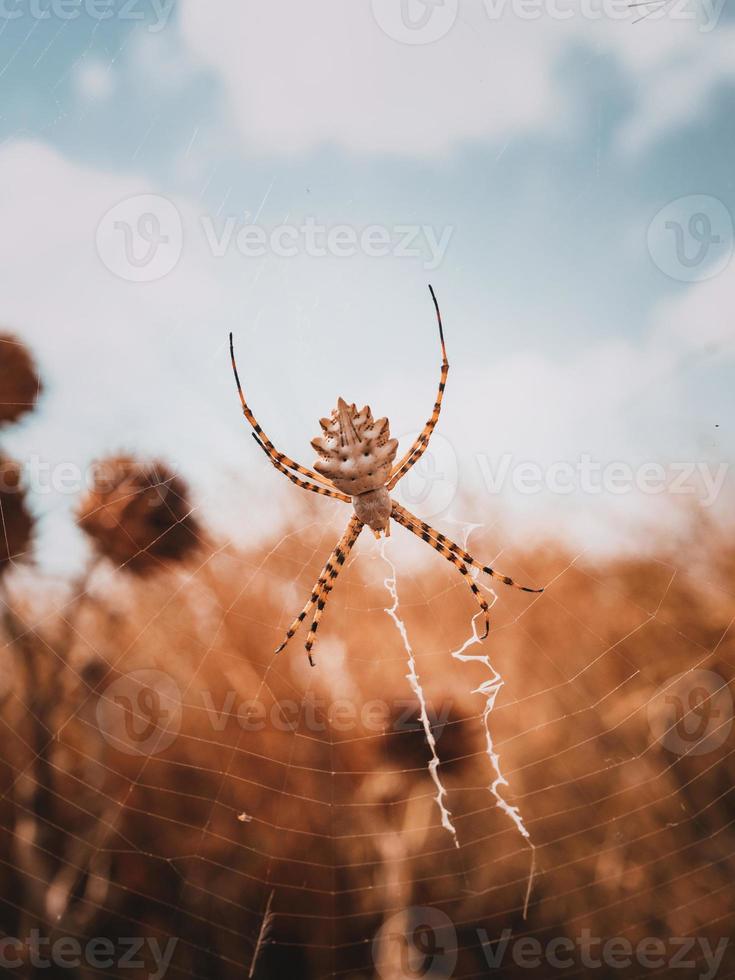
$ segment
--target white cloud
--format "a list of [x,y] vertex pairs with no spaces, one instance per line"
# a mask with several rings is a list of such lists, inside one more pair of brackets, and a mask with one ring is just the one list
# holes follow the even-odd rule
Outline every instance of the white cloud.
[[99,60],[88,58],[78,64],[74,73],[74,83],[77,90],[82,97],[93,101],[104,101],[111,95],[115,88],[116,79],[113,71],[110,66]]
[[[553,16],[564,5],[560,0],[460,2],[456,20],[445,35],[429,44],[402,44],[381,31],[367,1],[346,3],[341,0],[314,0],[306,5],[277,0],[262,5],[223,0],[215,18],[210,8],[194,0],[181,0],[179,25],[185,42],[195,58],[221,78],[245,148],[251,152],[286,153],[307,151],[321,144],[333,144],[354,152],[414,155],[441,155],[466,140],[505,139],[520,131],[563,127],[572,107],[559,70],[561,57],[582,43],[598,56],[616,60],[630,82],[635,104],[619,135],[622,149],[639,149],[669,127],[691,120],[704,106],[716,83],[732,76],[732,52],[735,28],[718,25],[717,35],[700,29],[713,25],[721,7],[697,24],[694,9],[674,10],[634,25],[625,3],[616,3],[626,20],[582,15],[594,2],[575,7],[570,18]],[[382,8],[390,0],[373,0]]]
[[296,4],[282,0],[257,5],[225,0],[214,17],[207,6],[191,1],[181,5],[179,21],[184,39],[195,56],[222,78],[246,148],[256,151],[289,152],[307,150],[321,143],[333,143],[358,152],[425,154],[445,151],[458,141],[543,126],[562,111],[555,88],[548,84],[548,59],[543,55],[547,40],[518,22],[501,31],[490,25],[478,4],[463,12],[448,34],[435,44],[411,46],[398,43],[382,33],[366,4],[327,0]]
[[[732,28],[720,28],[718,35],[698,32],[693,25],[679,24],[663,32],[669,41],[652,50],[650,46],[635,47],[630,44],[623,49],[623,55],[637,82],[635,112],[626,120],[618,135],[619,145],[626,151],[634,152],[648,146],[663,134],[680,125],[691,123],[706,114],[717,86],[735,80],[735,60],[732,55],[735,33]],[[668,27],[663,22],[653,27]]]
[[[423,270],[400,259],[274,258],[248,261],[237,255],[216,259],[205,249],[197,205],[183,198],[172,199],[182,219],[184,251],[173,271],[157,282],[128,282],[113,276],[94,249],[101,216],[132,195],[157,193],[148,181],[78,166],[41,143],[10,143],[0,150],[0,185],[14,190],[0,199],[0,283],[3,325],[27,339],[39,358],[47,390],[41,410],[23,427],[4,436],[4,446],[22,457],[34,452],[53,463],[73,460],[83,466],[95,456],[123,448],[165,456],[193,483],[208,523],[243,542],[271,534],[284,502],[289,512],[309,498],[268,467],[252,443],[239,413],[226,352],[226,331],[235,329],[242,374],[256,414],[277,445],[309,465],[316,423],[340,393],[390,416],[396,435],[422,424],[433,402],[438,367],[435,328]],[[699,406],[681,404],[690,354],[715,348],[723,357],[734,353],[731,301],[735,278],[732,267],[713,280],[688,287],[677,302],[660,307],[643,342],[592,339],[571,358],[547,357],[521,348],[504,357],[493,357],[491,336],[511,336],[524,312],[522,297],[504,325],[498,310],[480,314],[458,293],[442,296],[452,367],[440,433],[459,458],[460,490],[478,501],[455,514],[483,521],[507,507],[525,533],[562,533],[586,546],[619,544],[627,530],[649,523],[665,526],[682,502],[662,497],[537,494],[488,496],[476,458],[511,452],[515,461],[532,460],[542,466],[592,453],[598,461],[701,459],[695,430],[707,422]],[[77,498],[55,494],[40,502],[45,514],[43,555],[62,565],[69,560],[68,513]],[[336,505],[319,499],[319,514],[331,521]],[[675,422],[686,412],[690,427],[682,431]]]
[[732,259],[726,269],[716,277],[693,287],[677,300],[665,303],[657,313],[654,336],[662,351],[667,351],[669,356],[686,357],[696,353],[725,357],[735,357],[735,263]]
[[157,90],[172,90],[190,80],[192,73],[191,61],[171,31],[152,32],[140,31],[133,34],[131,38],[131,51],[130,64],[136,80],[146,86],[155,86]]

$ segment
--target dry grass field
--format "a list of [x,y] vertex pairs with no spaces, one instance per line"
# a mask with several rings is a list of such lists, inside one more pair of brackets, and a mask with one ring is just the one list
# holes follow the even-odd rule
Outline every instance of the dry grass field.
[[[586,975],[585,965],[489,968],[481,940],[496,941],[506,928],[541,941],[582,934],[669,943],[676,937],[697,937],[690,968],[597,967],[593,976],[706,975],[702,940],[713,948],[732,931],[732,883],[735,876],[735,766],[726,691],[735,671],[735,536],[693,514],[685,538],[646,544],[646,555],[601,561],[577,556],[553,538],[533,550],[506,549],[498,565],[519,579],[551,584],[540,598],[498,589],[489,640],[465,652],[488,655],[504,682],[487,721],[505,778],[502,795],[523,816],[533,851],[488,789],[495,777],[485,737],[487,666],[451,657],[468,639],[475,605],[460,578],[428,548],[420,568],[404,559],[397,528],[388,551],[398,570],[399,615],[405,623],[424,690],[458,847],[440,822],[427,742],[406,675],[406,649],[386,610],[388,566],[373,539],[361,540],[330,601],[311,670],[298,635],[278,658],[272,653],[317,576],[336,536],[331,509],[303,509],[265,548],[243,552],[213,535],[189,506],[186,482],[161,465],[120,457],[100,469],[97,488],[79,503],[78,516],[95,554],[88,574],[60,593],[50,590],[32,564],[32,523],[20,487],[4,483],[2,589],[0,928],[6,937],[108,938],[119,951],[123,937],[140,937],[139,965],[34,967],[27,945],[12,976],[156,976],[154,950],[177,938],[166,976],[174,978],[447,977],[411,958],[396,933],[426,906],[449,916],[457,949],[453,977]],[[472,537],[475,554],[492,556],[503,544],[499,529]],[[719,965],[719,977],[735,969],[729,947]],[[532,861],[535,867],[526,919],[523,909]],[[714,676],[724,690],[706,689]]]

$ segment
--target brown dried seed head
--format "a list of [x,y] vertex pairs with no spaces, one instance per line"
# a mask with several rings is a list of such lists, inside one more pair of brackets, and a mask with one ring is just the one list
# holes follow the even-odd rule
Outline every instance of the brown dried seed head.
[[0,333],[0,425],[15,422],[25,414],[33,410],[41,391],[41,382],[33,358],[24,344],[10,333]]
[[30,550],[34,521],[27,507],[26,499],[27,495],[21,479],[21,469],[18,463],[0,455],[0,576],[10,568],[12,563],[28,557]]
[[78,513],[78,524],[90,537],[99,553],[131,573],[146,575],[186,559],[199,546],[201,531],[198,523],[191,513],[188,488],[185,482],[162,462],[143,462],[129,456],[116,456],[100,461],[95,465],[93,486],[82,501]]

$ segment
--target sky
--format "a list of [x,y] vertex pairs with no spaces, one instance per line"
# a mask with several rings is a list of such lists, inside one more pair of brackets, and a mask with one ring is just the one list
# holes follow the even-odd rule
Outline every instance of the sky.
[[[227,335],[232,329],[248,400],[269,436],[283,451],[311,466],[318,422],[342,395],[391,418],[392,432],[406,441],[430,415],[440,371],[437,330],[427,284],[434,284],[444,318],[451,370],[435,447],[405,484],[403,501],[428,519],[508,525],[519,539],[555,534],[582,546],[616,551],[699,510],[725,515],[732,499],[733,411],[733,287],[735,18],[721,0],[682,0],[632,8],[617,0],[310,0],[209,0],[0,0],[0,323],[31,344],[46,386],[39,410],[1,440],[26,465],[40,522],[39,558],[52,573],[81,562],[83,546],[70,518],[93,459],[124,449],[166,459],[187,478],[205,522],[241,543],[265,539],[294,509],[297,489],[272,469],[252,441],[240,413],[228,362]],[[318,500],[331,521],[339,505]]]

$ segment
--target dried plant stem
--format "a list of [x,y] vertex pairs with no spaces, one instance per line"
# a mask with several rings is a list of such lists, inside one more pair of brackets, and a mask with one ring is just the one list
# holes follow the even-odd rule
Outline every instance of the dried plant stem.
[[275,890],[271,890],[264,913],[256,943],[248,975],[249,980],[254,976],[257,964],[263,945],[267,940],[272,927],[273,915],[271,911],[272,902],[274,897]]

